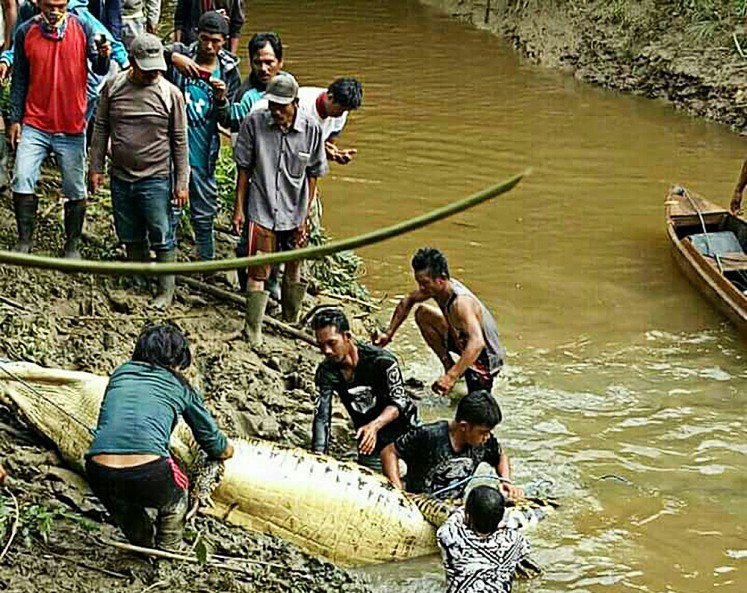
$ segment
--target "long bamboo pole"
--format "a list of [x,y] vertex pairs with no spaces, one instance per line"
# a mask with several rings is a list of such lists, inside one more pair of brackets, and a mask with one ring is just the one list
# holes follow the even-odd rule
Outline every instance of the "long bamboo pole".
[[83,260],[74,260],[4,251],[0,251],[0,264],[55,270],[70,273],[82,273],[106,275],[159,275],[216,272],[300,260],[317,259],[341,251],[350,250],[380,242],[407,233],[439,221],[476,206],[511,190],[531,171],[528,170],[461,200],[393,225],[345,239],[333,241],[321,246],[308,247],[290,251],[239,258],[197,262],[160,264]]

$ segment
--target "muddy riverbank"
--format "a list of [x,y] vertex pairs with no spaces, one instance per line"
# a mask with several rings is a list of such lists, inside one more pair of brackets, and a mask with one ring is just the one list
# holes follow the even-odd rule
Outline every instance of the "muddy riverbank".
[[[313,373],[320,356],[309,344],[268,330],[265,347],[258,352],[248,347],[240,334],[244,318],[240,308],[219,302],[181,286],[174,306],[164,315],[147,308],[151,295],[131,292],[123,279],[60,274],[0,265],[0,358],[35,362],[43,365],[108,374],[129,357],[140,329],[149,321],[172,320],[185,330],[191,342],[195,363],[186,375],[204,392],[207,403],[230,436],[255,436],[301,446],[308,446],[313,408]],[[100,544],[100,537],[122,539],[82,479],[67,469],[49,444],[31,432],[11,410],[0,406],[0,459],[12,477],[5,493],[0,490],[0,550],[9,539],[14,523],[19,527],[0,569],[0,591],[141,591],[145,590],[224,591],[367,591],[361,579],[323,560],[314,558],[277,538],[228,527],[213,519],[199,518],[190,531],[201,534],[214,554],[246,558],[245,573],[172,561],[150,562]],[[91,208],[83,252],[85,257],[109,259],[118,257],[108,212],[99,203]],[[36,235],[37,253],[55,254],[60,248],[63,235],[58,204],[48,197],[39,209],[43,212]],[[0,203],[0,243],[5,247],[13,243],[15,230],[10,200],[6,195]],[[335,452],[343,457],[351,449],[344,415],[338,409],[334,423]],[[230,253],[231,243],[225,236],[219,244],[223,255]],[[18,520],[10,492],[16,497],[20,508]],[[308,298],[307,310],[324,300]],[[364,316],[360,309],[347,309],[352,316]],[[48,194],[57,194],[53,181]]]
[[715,20],[716,16],[695,15],[677,7],[682,3],[645,0],[625,2],[598,0],[579,2],[496,0],[423,0],[425,4],[434,6],[454,17],[490,31],[504,38],[522,54],[537,63],[572,73],[576,78],[607,88],[668,101],[691,114],[726,124],[738,132],[744,132],[747,125],[747,98],[746,94],[747,59],[740,54],[743,45],[747,46],[743,26]]

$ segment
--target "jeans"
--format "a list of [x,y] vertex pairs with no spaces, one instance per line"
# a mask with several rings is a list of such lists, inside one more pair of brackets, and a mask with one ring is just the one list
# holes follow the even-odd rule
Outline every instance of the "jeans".
[[74,201],[86,199],[85,166],[85,134],[51,134],[27,125],[23,125],[19,144],[17,149],[12,187],[13,192],[21,194],[34,194],[44,159],[52,152],[56,154],[62,177],[62,188],[64,196],[69,200]]
[[131,182],[122,180],[112,174],[111,181],[111,194],[115,227],[120,242],[127,244],[148,244],[155,252],[164,252],[174,250],[176,245],[171,223],[171,184],[168,177],[148,178]]
[[214,224],[218,208],[218,188],[214,174],[203,168],[191,167],[189,186],[190,214],[197,252],[199,260],[211,260],[215,258]]

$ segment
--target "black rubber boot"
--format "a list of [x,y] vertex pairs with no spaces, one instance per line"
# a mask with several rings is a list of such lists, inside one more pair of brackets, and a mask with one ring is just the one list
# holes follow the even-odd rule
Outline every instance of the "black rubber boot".
[[32,241],[38,204],[38,197],[32,194],[25,194],[13,193],[13,200],[14,210],[18,232],[18,240],[14,248],[16,252],[27,254],[31,252],[33,243]]
[[68,259],[80,259],[79,246],[83,228],[87,204],[86,200],[76,200],[74,201],[67,201],[64,206],[64,223],[66,240],[64,248],[64,257]]
[[[175,288],[175,275],[157,276],[158,289],[156,296],[152,304],[153,307],[160,309],[167,309],[171,304],[173,299]],[[156,252],[156,259],[158,263],[172,263],[176,261],[176,250],[169,250],[171,251]]]
[[[125,244],[126,256],[127,262],[140,263],[150,263],[150,254],[148,246],[146,243]],[[143,276],[135,275],[130,278],[131,287],[137,292],[147,290],[148,286],[148,279]]]

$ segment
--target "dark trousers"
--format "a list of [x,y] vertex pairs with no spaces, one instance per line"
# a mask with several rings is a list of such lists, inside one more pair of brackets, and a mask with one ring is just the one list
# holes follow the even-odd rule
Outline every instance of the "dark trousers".
[[[90,459],[86,460],[86,471],[91,488],[132,544],[145,547],[176,548],[181,541],[188,501],[187,494],[188,482],[186,477],[170,458],[161,458],[142,465],[129,468],[113,468],[101,465]],[[156,513],[155,524],[146,509],[154,509]]]

